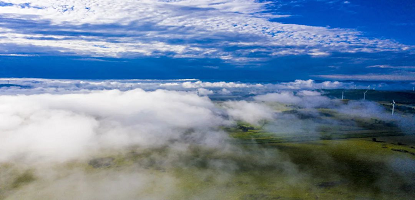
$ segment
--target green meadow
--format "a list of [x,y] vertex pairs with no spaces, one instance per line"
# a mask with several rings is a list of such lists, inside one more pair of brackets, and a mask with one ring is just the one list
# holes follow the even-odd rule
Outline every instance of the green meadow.
[[[349,116],[330,109],[317,109],[318,115],[309,115],[308,111],[281,105],[272,105],[278,112],[297,116],[296,119],[309,120],[313,125],[313,129],[303,129],[295,134],[286,133],[282,131],[267,129],[271,122],[265,121],[255,125],[241,121],[229,126],[219,128],[229,136],[225,144],[230,146],[221,148],[190,144],[182,149],[165,146],[154,148],[131,147],[123,150],[104,150],[81,159],[58,163],[47,166],[30,164],[4,163],[0,165],[0,199],[110,199],[115,197],[121,199],[226,199],[257,200],[284,199],[288,200],[305,199],[413,199],[415,195],[415,136],[403,133],[394,122],[385,121],[375,117],[369,118]],[[117,195],[108,196],[104,193]],[[112,191],[115,186],[118,191]],[[95,195],[102,192],[102,196]]]

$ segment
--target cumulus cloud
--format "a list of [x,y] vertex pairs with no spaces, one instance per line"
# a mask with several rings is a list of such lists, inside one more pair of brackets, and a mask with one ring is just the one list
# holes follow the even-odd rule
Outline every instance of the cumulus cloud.
[[198,88],[198,90],[197,90],[199,95],[205,96],[208,95],[215,93],[211,90],[206,89],[202,88]]
[[269,120],[273,119],[274,111],[273,113],[272,109],[266,106],[259,104],[250,102],[242,101],[232,101],[228,102],[225,102],[223,105],[227,110],[228,115],[235,120],[239,120],[250,123],[255,125],[259,125],[260,123],[261,122],[265,120]]
[[[73,79],[69,80],[49,79],[6,78],[0,78],[0,94],[42,94],[46,93],[57,94],[82,93],[87,93],[91,91],[102,90],[119,90],[124,91],[136,89],[142,89],[146,91],[154,91],[160,89],[174,91],[188,91],[196,94],[199,88],[203,88],[213,92],[213,96],[226,96],[230,94],[236,98],[241,99],[252,97],[252,95],[264,95],[264,94],[293,92],[305,90],[334,89],[353,89],[357,88],[362,89],[368,88],[367,82],[349,82],[329,81],[319,82],[312,80],[298,80],[291,82],[267,83],[261,83],[221,82],[207,82],[194,79],[150,80],[152,79],[110,80],[77,80]],[[397,82],[397,83],[386,82],[384,83],[371,84],[378,90],[412,90],[413,84]]]
[[316,91],[302,90],[302,91],[295,92],[285,91],[278,93],[270,93],[262,95],[255,96],[254,98],[256,101],[271,102],[276,102],[286,104],[299,106],[307,108],[313,108],[320,107],[324,106],[324,107],[328,106],[332,104],[332,99],[331,101],[328,97],[322,96],[322,94],[321,93]]
[[277,102],[287,104],[296,104],[300,102],[301,100],[301,98],[294,96],[293,92],[283,92],[279,93],[270,93],[263,95],[259,95],[253,98],[258,101],[269,102]]
[[227,90],[229,89],[224,88],[218,92],[219,94],[226,95],[231,94],[231,91]]
[[304,90],[300,90],[302,91],[297,92],[297,95],[302,96],[321,96],[321,93],[316,91]]
[[[116,148],[136,145],[153,147],[160,146],[175,140],[196,140],[200,143],[206,142],[206,145],[217,145],[225,136],[214,129],[224,123],[215,112],[215,107],[209,99],[200,97],[191,93],[170,92],[160,90],[152,92],[148,92],[138,89],[125,92],[115,90],[95,92],[84,94],[75,94],[53,95],[48,94],[15,96],[1,96],[0,134],[1,142],[0,149],[3,153],[0,157],[0,161],[16,158],[25,157],[38,159],[45,158],[66,160],[83,156],[85,152],[97,150],[101,148]],[[218,141],[209,141],[216,137]],[[210,138],[207,141],[201,138]]]

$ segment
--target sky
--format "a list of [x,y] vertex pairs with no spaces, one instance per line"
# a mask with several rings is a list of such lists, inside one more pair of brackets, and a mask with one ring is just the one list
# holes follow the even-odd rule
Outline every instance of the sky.
[[206,80],[259,81],[290,81],[298,79],[331,80],[396,81],[415,81],[415,38],[411,35],[415,30],[415,2],[411,0],[394,1],[390,0],[343,1],[337,0],[285,0],[277,1],[255,0],[56,0],[0,0],[0,77],[6,78],[99,79],[165,79],[194,78]]

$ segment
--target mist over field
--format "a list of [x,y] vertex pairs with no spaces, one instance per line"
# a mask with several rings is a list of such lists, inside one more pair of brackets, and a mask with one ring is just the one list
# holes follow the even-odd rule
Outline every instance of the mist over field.
[[[84,85],[98,85],[96,89],[79,88],[76,84],[67,84],[63,81],[41,80],[52,85],[38,83],[1,87],[4,94],[0,95],[0,198],[5,199],[223,199],[236,199],[307,198],[335,198],[339,189],[343,194],[342,198],[385,198],[396,195],[406,200],[413,192],[415,171],[412,150],[394,157],[371,149],[364,153],[353,143],[337,139],[365,136],[396,134],[400,136],[415,135],[414,114],[397,111],[393,117],[390,112],[391,108],[372,101],[356,100],[344,101],[327,97],[321,89],[276,89],[272,92],[265,91],[257,95],[251,93],[250,87],[261,88],[259,84],[229,83],[207,83],[187,80],[156,83],[149,81],[143,84],[164,87],[188,86],[180,89],[134,88],[102,90],[101,85],[93,82],[83,82]],[[324,142],[314,147],[298,147],[294,145],[309,144]],[[106,84],[118,86],[128,84],[114,81]],[[341,149],[352,147],[351,152]],[[379,162],[379,168],[371,165]],[[328,139],[334,143],[324,143]],[[63,84],[55,88],[56,83]],[[217,96],[226,96],[229,100]],[[328,188],[331,192],[324,192]]]

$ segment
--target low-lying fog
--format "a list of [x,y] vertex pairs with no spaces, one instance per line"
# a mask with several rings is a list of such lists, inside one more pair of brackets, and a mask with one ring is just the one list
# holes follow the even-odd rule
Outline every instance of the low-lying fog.
[[[242,193],[252,190],[257,192],[253,196],[248,194],[242,195],[245,199],[260,199],[260,186],[266,181],[278,187],[297,187],[300,193],[305,188],[314,187],[315,176],[295,163],[290,156],[276,149],[257,146],[253,145],[249,147],[241,146],[228,133],[226,127],[234,127],[241,123],[247,123],[275,135],[306,134],[318,136],[321,123],[340,126],[359,127],[354,120],[324,118],[319,109],[324,109],[353,118],[372,118],[394,124],[403,134],[414,134],[414,115],[406,114],[391,115],[389,108],[370,101],[352,101],[346,102],[326,97],[316,90],[282,90],[256,95],[251,94],[249,99],[241,100],[213,102],[207,95],[214,93],[207,84],[197,83],[191,90],[182,90],[178,91],[161,89],[149,91],[132,88],[123,92],[117,89],[105,90],[82,90],[59,92],[47,87],[32,93],[30,88],[9,88],[8,93],[0,96],[0,199],[184,199],[201,199],[240,198]],[[407,158],[389,162],[391,171],[398,167],[402,181],[412,186],[413,181],[405,178],[415,175],[415,161]],[[215,86],[215,93],[229,95],[231,88],[242,88],[246,86],[232,84],[227,88],[223,83]],[[378,178],[375,183],[386,187],[379,187],[387,191],[387,179]],[[278,174],[274,181],[266,174],[269,170]],[[328,156],[320,155],[322,159],[332,164],[336,162]],[[330,176],[334,177],[341,176],[333,172]]]

